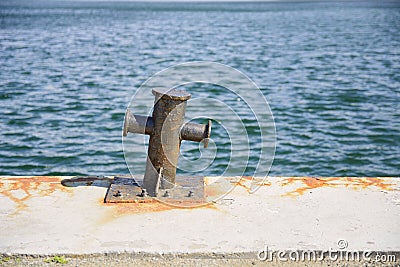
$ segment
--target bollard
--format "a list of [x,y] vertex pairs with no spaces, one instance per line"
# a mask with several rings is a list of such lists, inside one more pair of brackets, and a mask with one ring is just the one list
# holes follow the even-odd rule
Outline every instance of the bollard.
[[127,108],[123,130],[124,137],[129,133],[145,134],[150,135],[145,173],[143,181],[143,189],[146,189],[148,194],[153,197],[157,196],[159,189],[169,189],[175,187],[176,170],[180,149],[180,145],[182,140],[194,141],[199,142],[204,141],[204,147],[208,147],[208,139],[210,138],[211,126],[211,120],[205,125],[193,123],[184,123],[187,100],[192,96],[184,90],[171,89],[173,90],[153,89],[152,92],[155,97],[154,106],[152,117],[137,115],[133,115]]

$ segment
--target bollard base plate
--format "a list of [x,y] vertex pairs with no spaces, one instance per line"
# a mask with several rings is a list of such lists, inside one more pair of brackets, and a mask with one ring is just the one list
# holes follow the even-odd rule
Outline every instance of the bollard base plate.
[[170,189],[159,189],[157,197],[145,196],[142,194],[141,179],[135,179],[131,177],[123,176],[115,176],[108,189],[104,201],[106,203],[147,203],[157,201],[165,202],[165,203],[177,205],[190,206],[194,204],[199,204],[206,203],[204,188],[204,177],[196,176],[176,176],[176,186]]

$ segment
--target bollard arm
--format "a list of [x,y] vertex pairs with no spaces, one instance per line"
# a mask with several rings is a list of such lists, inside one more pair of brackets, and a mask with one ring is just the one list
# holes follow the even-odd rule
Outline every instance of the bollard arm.
[[186,140],[191,141],[200,142],[204,140],[204,148],[207,148],[211,132],[211,126],[212,124],[210,119],[206,125],[202,124],[191,123],[187,123],[183,125],[180,132],[180,136],[181,140]]
[[154,126],[153,118],[151,117],[139,115],[133,115],[130,110],[129,107],[126,112],[124,121],[123,130],[123,136],[127,136],[128,133],[146,134],[150,135],[152,133]]

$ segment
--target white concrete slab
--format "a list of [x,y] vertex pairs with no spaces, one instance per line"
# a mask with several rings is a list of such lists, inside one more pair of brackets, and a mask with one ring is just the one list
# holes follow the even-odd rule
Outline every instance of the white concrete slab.
[[[269,249],[324,250],[331,248],[337,249],[337,240],[346,240],[349,250],[400,251],[400,178],[335,178],[269,177],[255,194],[248,194],[249,178],[243,178],[229,195],[206,207],[184,209],[176,208],[159,203],[129,204],[103,204],[106,187],[94,186],[64,187],[59,181],[68,177],[8,177],[2,176],[0,180],[0,253],[45,254],[81,254],[113,252],[180,253],[225,253],[256,252],[262,250],[266,244]],[[207,191],[211,197],[218,188]],[[227,181],[232,183],[233,179]]]

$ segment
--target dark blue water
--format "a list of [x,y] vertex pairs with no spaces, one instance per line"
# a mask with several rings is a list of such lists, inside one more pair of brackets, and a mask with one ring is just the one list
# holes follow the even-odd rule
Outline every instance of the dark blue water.
[[[268,100],[275,119],[277,135],[277,151],[270,175],[359,176],[400,176],[400,2],[362,2],[242,3],[161,3],[101,2],[9,1],[0,1],[0,175],[63,175],[88,174],[109,175],[128,172],[122,151],[121,130],[125,109],[133,93],[148,77],[169,66],[188,61],[213,61],[229,65],[243,72],[256,82]],[[219,175],[218,167],[206,169],[205,174]],[[216,167],[228,160],[222,155],[215,159]]]

